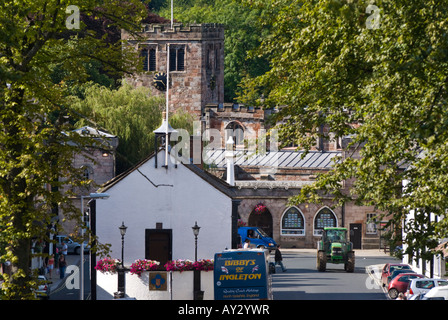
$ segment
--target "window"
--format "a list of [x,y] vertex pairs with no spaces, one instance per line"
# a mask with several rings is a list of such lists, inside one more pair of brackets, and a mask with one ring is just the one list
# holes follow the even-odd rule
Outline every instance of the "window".
[[366,227],[366,234],[377,234],[377,226],[376,217],[377,217],[376,213],[369,213],[367,214]]
[[314,225],[314,236],[318,236],[322,235],[323,228],[328,227],[336,227],[337,225],[336,217],[332,211],[328,208],[322,208],[317,214],[315,218]]
[[141,51],[140,55],[143,61],[143,71],[156,71],[156,49],[154,48],[143,48]]
[[305,227],[303,215],[299,209],[295,207],[291,207],[284,213],[281,222],[281,235],[292,236],[302,235],[303,237],[305,234]]
[[184,71],[185,69],[185,47],[183,46],[177,46],[173,47],[170,47],[170,62],[169,60],[170,66],[170,71]]
[[92,179],[93,170],[88,166],[82,166],[83,172],[82,171],[83,179],[86,180]]
[[226,127],[226,140],[231,135],[233,138],[235,145],[236,146],[243,146],[244,148],[244,130],[241,124],[237,123],[239,122],[231,121]]

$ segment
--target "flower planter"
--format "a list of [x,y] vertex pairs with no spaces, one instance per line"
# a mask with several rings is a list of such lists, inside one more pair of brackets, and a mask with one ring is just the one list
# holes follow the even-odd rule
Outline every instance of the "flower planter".
[[[213,261],[204,259],[195,262],[188,260],[179,259],[167,262],[162,268],[159,262],[150,260],[140,259],[134,262],[125,272],[125,288],[126,296],[140,300],[193,300],[195,294],[193,288],[194,274],[195,269],[200,272],[201,280],[201,290],[195,293],[197,299],[200,292],[200,298],[208,300],[213,299],[214,295],[213,286]],[[117,290],[118,279],[115,265],[120,262],[107,257],[106,259],[100,260],[95,268],[97,271],[97,300],[109,300],[114,298],[114,294]]]
[[[138,276],[127,271],[125,276],[126,290],[126,296],[140,300],[194,300],[193,283],[193,271],[144,271]],[[105,273],[97,272],[97,300],[112,300],[117,289],[117,274]],[[201,291],[204,291],[204,300],[214,300],[213,271],[200,271],[201,277]],[[151,274],[161,274],[165,272],[166,286],[166,290],[150,288],[150,284]]]

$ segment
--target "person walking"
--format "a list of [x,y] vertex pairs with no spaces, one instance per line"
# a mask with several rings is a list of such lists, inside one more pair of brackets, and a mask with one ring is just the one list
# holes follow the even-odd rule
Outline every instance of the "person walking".
[[54,268],[55,261],[53,253],[52,255],[50,255],[48,262],[48,269],[49,277],[52,278],[52,271]]
[[67,256],[68,252],[67,240],[64,240],[62,248],[62,254],[65,256]]
[[283,264],[282,259],[282,255],[279,249],[280,247],[280,245],[277,245],[275,252],[275,265],[280,265],[282,269],[283,272],[285,272],[287,271],[284,265]]
[[63,279],[65,277],[65,273],[67,265],[67,263],[63,254],[61,254],[58,261],[60,274],[60,279]]

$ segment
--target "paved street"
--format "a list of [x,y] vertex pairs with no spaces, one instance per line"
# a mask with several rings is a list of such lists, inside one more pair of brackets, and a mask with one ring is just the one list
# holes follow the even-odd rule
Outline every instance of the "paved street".
[[273,291],[275,300],[386,300],[386,296],[382,290],[369,275],[366,271],[366,267],[373,265],[378,265],[397,260],[377,250],[356,251],[355,273],[345,273],[343,265],[327,264],[327,272],[319,272],[316,268],[316,250],[292,250],[282,249],[283,260],[288,272],[281,272],[280,266],[277,266],[277,271],[273,276]]
[[[397,262],[397,260],[378,250],[359,250],[355,252],[356,260],[354,273],[345,273],[343,265],[327,264],[327,272],[318,272],[316,268],[316,251],[312,249],[282,249],[283,261],[287,269],[283,274],[279,266],[275,267],[277,272],[273,276],[273,284],[274,300],[387,300],[386,295],[381,288],[369,274],[371,270],[377,271],[380,266],[388,262]],[[79,288],[66,288],[66,280],[60,280],[56,275],[53,279],[51,300],[79,300]],[[90,288],[88,281],[88,274],[89,266],[87,261],[85,267],[85,299],[89,298]],[[69,265],[79,266],[79,255],[69,255],[68,259]],[[72,277],[78,279],[73,272]],[[73,284],[75,280],[68,279]]]

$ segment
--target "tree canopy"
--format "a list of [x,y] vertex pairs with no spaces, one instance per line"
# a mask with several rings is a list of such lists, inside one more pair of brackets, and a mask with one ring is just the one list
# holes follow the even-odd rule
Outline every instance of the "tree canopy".
[[[88,77],[88,64],[93,61],[99,62],[110,72],[131,72],[139,66],[137,53],[122,49],[120,42],[108,37],[114,35],[106,31],[114,29],[139,30],[141,21],[146,15],[146,8],[138,0],[121,1],[113,0],[93,1],[6,0],[0,2],[0,225],[1,261],[10,261],[12,265],[12,276],[6,276],[0,293],[2,299],[26,299],[34,297],[31,290],[36,284],[30,270],[32,240],[48,240],[48,226],[52,217],[51,209],[56,205],[79,220],[80,213],[70,206],[69,194],[63,194],[57,189],[63,186],[59,179],[74,187],[86,185],[78,169],[72,167],[72,152],[78,152],[91,142],[73,133],[70,119],[75,118],[68,105],[71,85],[83,84]],[[55,64],[65,72],[59,82],[54,82]]]
[[[112,89],[92,83],[85,89],[85,98],[73,97],[70,106],[80,114],[88,115],[88,119],[81,119],[75,126],[92,125],[93,121],[95,125],[119,137],[119,143],[116,152],[116,166],[118,174],[137,164],[154,151],[154,131],[162,124],[162,113],[166,98],[151,96],[149,88],[141,87],[135,88],[124,82],[118,89]],[[181,111],[171,114],[169,121],[173,128],[184,128],[192,133],[193,116]]]
[[[405,240],[410,246],[407,253],[424,248],[433,248],[437,240],[447,236],[447,218],[444,212],[448,206],[447,100],[448,64],[448,3],[444,1],[375,1],[373,6],[370,1],[318,0],[241,0],[246,6],[266,12],[261,23],[271,26],[271,32],[252,54],[269,57],[270,70],[246,83],[244,101],[282,108],[276,119],[280,123],[280,135],[284,140],[299,143],[299,147],[308,151],[318,136],[329,138],[320,128],[325,125],[338,137],[351,139],[346,151],[359,150],[359,157],[341,158],[332,171],[319,177],[314,185],[304,187],[290,202],[320,201],[323,194],[332,194],[341,204],[350,200],[360,205],[373,205],[380,210],[392,213],[399,226],[408,210],[416,209],[417,218],[407,225],[408,236]],[[438,217],[437,222],[429,222],[430,212]],[[346,181],[353,181],[350,189],[343,189]],[[408,182],[404,191],[401,184],[404,180]]]
[[[263,38],[268,32],[268,27],[262,28],[258,18],[264,14],[260,9],[253,9],[243,6],[239,0],[187,0],[185,1],[175,1],[173,13],[175,20],[183,23],[219,23],[224,25],[225,29],[225,37],[224,44],[225,55],[224,66],[225,70],[224,75],[224,97],[225,101],[230,102],[236,101],[239,95],[241,82],[244,82],[246,77],[253,77],[261,75],[268,70],[268,62],[264,56],[248,56],[248,51],[255,49],[261,42]],[[165,6],[160,9],[159,14],[168,19],[171,13],[170,6]]]

